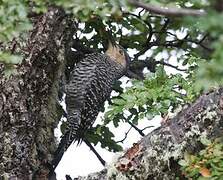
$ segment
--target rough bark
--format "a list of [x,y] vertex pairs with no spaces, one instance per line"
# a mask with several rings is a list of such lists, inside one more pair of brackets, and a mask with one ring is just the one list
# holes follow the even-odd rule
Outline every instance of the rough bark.
[[200,139],[203,135],[210,139],[214,139],[218,137],[222,137],[223,127],[223,87],[208,94],[201,96],[197,101],[185,108],[173,118],[169,120],[166,124],[157,129],[146,136],[123,154],[115,159],[114,162],[107,166],[103,171],[91,174],[86,177],[79,177],[74,179],[79,180],[102,180],[109,179],[136,180],[140,179],[159,180],[175,180],[178,176],[181,180],[186,178],[181,173],[178,163],[179,159],[183,158],[184,152],[195,153],[200,151],[204,146],[200,143]]
[[[48,11],[44,14],[31,18],[33,25],[33,30],[27,34],[26,42],[17,41],[16,47],[25,57],[22,64],[16,67],[17,72],[7,79],[2,76],[0,78],[0,179],[47,179],[48,170],[49,170],[48,164],[52,158],[52,154],[56,148],[54,136],[54,130],[61,116],[60,109],[58,102],[58,94],[59,80],[65,63],[64,58],[64,48],[67,44],[66,39],[72,30],[69,19],[61,9],[54,7],[50,7]],[[5,67],[2,64],[0,71]],[[25,43],[25,46],[21,45]]]

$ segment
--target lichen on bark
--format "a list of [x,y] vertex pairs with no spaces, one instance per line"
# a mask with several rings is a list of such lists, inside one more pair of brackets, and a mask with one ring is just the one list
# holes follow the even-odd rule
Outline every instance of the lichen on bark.
[[72,31],[70,28],[70,21],[63,10],[51,6],[46,13],[38,16],[31,19],[33,23],[33,29],[27,37],[26,47],[22,49],[24,55],[24,59],[22,63],[16,67],[17,73],[12,75],[9,79],[2,77],[0,79],[0,105],[1,109],[0,118],[0,176],[8,179],[12,178],[23,179],[39,178],[43,179],[47,179],[49,169],[48,164],[51,160],[55,147],[54,130],[61,116],[60,109],[58,102],[58,93],[60,77],[64,74],[65,55],[64,50],[68,34]]

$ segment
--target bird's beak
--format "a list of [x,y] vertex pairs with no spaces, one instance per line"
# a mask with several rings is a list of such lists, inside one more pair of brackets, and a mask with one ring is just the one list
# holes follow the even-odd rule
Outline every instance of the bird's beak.
[[108,43],[108,49],[110,49],[114,47],[113,43],[109,40]]
[[107,52],[113,52],[116,48],[117,47],[115,43],[114,43],[110,40],[108,40],[108,43]]
[[108,50],[109,48],[113,48],[117,47],[117,46],[116,42],[110,39],[108,41]]

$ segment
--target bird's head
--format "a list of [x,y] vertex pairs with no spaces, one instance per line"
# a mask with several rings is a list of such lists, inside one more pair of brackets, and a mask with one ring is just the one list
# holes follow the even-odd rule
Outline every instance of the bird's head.
[[105,52],[112,60],[121,65],[125,68],[127,69],[129,65],[130,61],[130,58],[128,54],[124,48],[117,44],[113,43],[109,41],[108,46],[108,48],[106,52]]

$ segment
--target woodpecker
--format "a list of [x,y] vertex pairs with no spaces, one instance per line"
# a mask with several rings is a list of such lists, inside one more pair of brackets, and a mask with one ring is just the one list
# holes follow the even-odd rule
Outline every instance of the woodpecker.
[[86,56],[83,60],[79,62],[71,73],[70,82],[65,86],[66,96],[65,100],[67,111],[67,127],[63,136],[55,153],[54,159],[52,163],[53,167],[53,171],[56,168],[64,153],[68,148],[72,142],[76,141],[80,142],[83,138],[86,131],[88,129],[92,126],[95,121],[100,110],[104,105],[104,103],[109,97],[111,93],[114,82],[123,76],[127,71],[130,59],[126,51],[120,46],[116,44],[109,43],[108,48],[105,54],[97,53],[93,53]]

